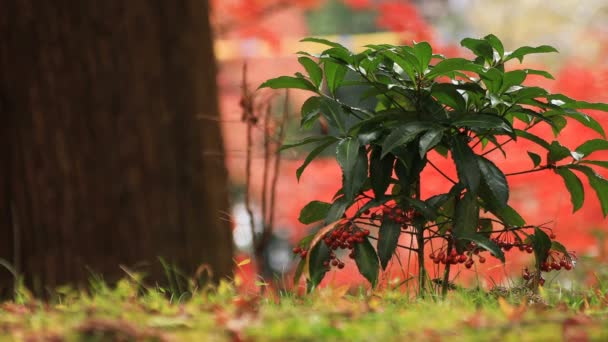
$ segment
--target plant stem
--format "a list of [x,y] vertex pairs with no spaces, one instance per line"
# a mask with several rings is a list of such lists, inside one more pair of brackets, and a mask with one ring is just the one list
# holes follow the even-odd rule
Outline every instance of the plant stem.
[[[451,263],[447,262],[445,266],[442,284],[442,289],[441,294],[444,299],[447,295],[447,294],[449,287],[449,279],[451,267]],[[448,240],[447,250],[448,256],[452,248],[452,239]]]
[[535,169],[533,169],[522,171],[510,173],[505,174],[505,176],[509,176],[525,174],[536,172],[548,169],[551,167],[547,166],[542,166],[542,167]]
[[[422,297],[424,297],[426,292],[426,276],[427,272],[424,264],[425,256],[424,249],[425,245],[424,232],[424,224],[416,224],[415,227],[416,227],[417,251],[418,262],[419,294]],[[419,200],[421,196],[420,174],[418,179],[416,183],[416,189],[415,198]]]

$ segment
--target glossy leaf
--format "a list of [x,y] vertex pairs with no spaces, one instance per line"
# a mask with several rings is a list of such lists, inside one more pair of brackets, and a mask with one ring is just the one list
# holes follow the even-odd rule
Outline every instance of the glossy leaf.
[[304,67],[313,83],[318,89],[322,80],[323,74],[322,70],[315,61],[307,57],[299,57],[298,60],[300,64]]
[[328,212],[328,213],[324,223],[329,224],[338,220],[342,217],[346,210],[349,206],[350,202],[345,196],[341,196],[336,199],[332,204]]
[[573,206],[573,212],[575,212],[581,208],[583,204],[584,200],[584,190],[583,185],[580,179],[571,171],[567,168],[563,167],[558,167],[555,172],[560,175],[564,181],[571,198],[571,202]]
[[509,187],[504,173],[492,162],[484,157],[478,156],[477,161],[484,185],[489,190],[490,196],[489,195],[493,208],[504,208],[507,204],[509,197]]
[[386,137],[382,146],[382,151],[381,158],[393,151],[396,147],[404,145],[412,141],[422,132],[432,127],[430,124],[422,122],[412,122],[393,129],[391,133]]
[[312,201],[305,205],[300,212],[298,220],[304,224],[310,224],[315,222],[320,221],[326,218],[330,208],[331,204],[326,202],[316,201]]
[[336,158],[341,168],[345,187],[343,188],[347,194],[347,197],[352,198],[352,189],[346,189],[346,185],[351,186],[352,181],[355,167],[358,157],[360,144],[357,138],[348,137],[343,139],[338,143],[336,151]]
[[393,167],[395,160],[394,155],[390,154],[387,155],[383,158],[381,158],[381,149],[377,145],[372,151],[370,157],[370,179],[373,191],[376,198],[383,197],[390,183],[393,171]]
[[535,234],[530,236],[532,243],[532,245],[537,262],[538,263],[545,261],[547,258],[548,253],[551,248],[552,243],[550,237],[541,229],[535,226]]
[[281,76],[276,78],[268,80],[260,85],[259,88],[285,89],[288,88],[308,90],[315,92],[317,92],[317,88],[309,81],[303,78],[292,77],[288,76]]
[[531,152],[527,151],[529,152],[527,152],[529,156],[533,163],[534,168],[535,167],[539,166],[542,160],[540,156],[538,154]]
[[324,266],[324,262],[328,260],[330,255],[330,251],[325,243],[316,243],[309,252],[310,254],[308,261],[309,269],[310,280],[313,288],[319,285],[324,277],[328,270],[328,267]]
[[503,119],[498,116],[494,115],[486,114],[477,114],[475,115],[471,115],[455,121],[451,124],[457,127],[469,127],[475,129],[499,129],[509,133],[514,131],[509,124]]
[[504,47],[502,43],[499,38],[492,34],[487,35],[483,38],[494,48],[500,57],[504,57]]
[[509,226],[514,227],[521,227],[526,224],[525,220],[521,217],[519,213],[511,207],[507,205],[506,207],[498,209],[490,209],[490,211],[504,223]]
[[464,38],[460,43],[461,46],[465,47],[473,52],[476,56],[483,57],[486,61],[491,62],[493,59],[493,50],[492,46],[489,41],[484,39]]
[[355,261],[359,271],[371,284],[373,288],[376,286],[378,278],[379,268],[378,256],[374,248],[367,238],[365,238],[364,242],[355,244]]
[[308,165],[320,154],[327,148],[335,143],[336,139],[332,137],[326,137],[325,141],[310,152],[305,159],[303,163],[296,171],[296,175],[298,182],[300,179],[302,174]]
[[558,50],[551,46],[545,45],[541,45],[543,46],[533,47],[527,46],[521,47],[510,53],[505,53],[504,61],[507,61],[516,58],[521,62],[522,62],[525,55],[532,54],[545,53],[558,52]]
[[557,141],[553,141],[550,146],[549,149],[548,159],[548,163],[553,163],[562,160],[570,155],[571,157],[570,150],[562,145],[558,142]]
[[421,136],[419,143],[419,149],[420,157],[423,158],[429,150],[430,150],[434,147],[439,143],[440,143],[444,133],[443,129],[434,128],[429,130]]
[[479,185],[481,176],[477,161],[476,155],[469,146],[463,139],[467,137],[460,136],[452,138],[450,149],[451,147],[452,157],[456,165],[457,173],[460,180],[467,189],[468,189],[475,194]]
[[477,226],[479,218],[479,207],[475,196],[468,192],[460,199],[457,200],[455,209],[453,233],[456,238],[460,238],[462,236],[473,233],[477,230]]
[[608,141],[600,139],[593,139],[588,141],[587,141],[575,149],[575,151],[581,154],[585,157],[596,151],[604,150],[608,150]]
[[401,234],[401,224],[389,219],[383,220],[379,230],[378,244],[377,245],[378,255],[382,268],[386,269],[389,261],[390,261],[397,246],[400,234]]
[[468,232],[457,237],[461,240],[466,240],[475,242],[478,246],[488,251],[502,262],[505,263],[505,256],[503,252],[499,246],[494,242],[484,235],[486,234]]
[[427,69],[432,57],[432,49],[428,42],[422,42],[414,44],[413,49],[415,57],[417,58],[419,62],[418,67],[419,74],[423,74],[426,69]]
[[599,200],[602,210],[604,217],[608,216],[608,180],[604,179],[601,175],[597,174],[594,170],[589,167],[582,165],[569,165],[568,167],[571,169],[581,171],[586,175],[591,186],[594,190]]
[[335,95],[338,88],[342,83],[347,72],[347,68],[343,65],[329,60],[325,60],[323,65],[324,65],[325,76],[328,88],[331,94]]
[[483,72],[483,67],[478,65],[474,64],[468,60],[461,58],[452,58],[450,59],[442,60],[433,67],[429,73],[424,76],[428,79],[433,79],[439,76],[445,75],[457,71],[466,71]]

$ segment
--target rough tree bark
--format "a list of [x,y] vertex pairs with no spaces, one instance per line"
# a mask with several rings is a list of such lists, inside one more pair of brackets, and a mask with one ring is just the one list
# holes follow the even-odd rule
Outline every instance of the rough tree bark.
[[[232,267],[232,247],[231,228],[225,217],[228,209],[227,176],[223,156],[223,146],[218,121],[217,90],[207,0],[134,0],[74,1],[0,0],[0,205],[0,257],[17,267],[31,285],[41,290],[65,283],[82,284],[91,276],[90,270],[101,273],[109,281],[125,275],[118,265],[126,265],[145,272],[148,280],[162,281],[164,277],[157,256],[176,264],[185,274],[192,275],[200,264],[210,264],[217,278],[230,274]],[[3,288],[12,281],[12,275],[0,269]]]

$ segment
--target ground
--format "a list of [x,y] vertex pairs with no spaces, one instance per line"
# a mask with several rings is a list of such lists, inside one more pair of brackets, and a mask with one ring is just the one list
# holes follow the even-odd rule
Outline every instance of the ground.
[[14,300],[4,302],[0,307],[0,341],[244,341],[439,341],[443,340],[470,341],[502,340],[507,341],[608,341],[608,326],[603,323],[608,316],[608,282],[597,281],[599,285],[580,290],[567,290],[555,284],[542,289],[536,295],[525,287],[495,288],[489,291],[458,288],[443,299],[430,295],[420,298],[403,290],[386,289],[374,291],[365,288],[329,287],[319,289],[310,296],[291,292],[278,293],[261,282],[256,292],[239,290],[238,282],[223,282],[219,286],[184,291],[181,296],[171,295],[169,290],[145,286],[138,277],[122,280],[114,288],[95,280],[87,292],[77,292],[66,288],[60,289],[46,302],[33,299],[26,290],[20,290]]

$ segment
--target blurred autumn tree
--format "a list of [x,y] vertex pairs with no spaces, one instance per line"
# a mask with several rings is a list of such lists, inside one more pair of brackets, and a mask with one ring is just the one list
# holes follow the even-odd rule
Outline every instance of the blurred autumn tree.
[[[148,274],[146,281],[166,281],[158,256],[191,276],[202,263],[212,267],[215,278],[231,274],[232,265],[231,227],[222,217],[228,206],[222,137],[219,131],[215,69],[207,1],[191,0],[157,1],[44,1],[24,0],[3,2],[0,14],[0,110],[2,116],[0,166],[0,255],[25,276],[28,284],[38,290],[66,283],[83,284],[96,271],[110,281],[125,275],[119,264]],[[3,269],[0,280],[5,290],[13,277]]]

